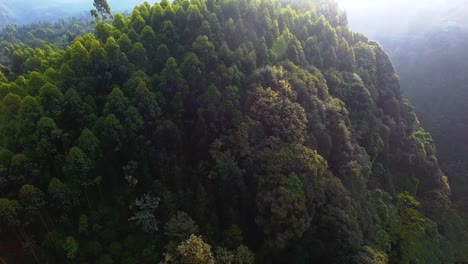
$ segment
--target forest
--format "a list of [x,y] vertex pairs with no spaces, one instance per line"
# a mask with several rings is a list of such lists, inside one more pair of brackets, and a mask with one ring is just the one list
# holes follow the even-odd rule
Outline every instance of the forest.
[[431,136],[420,123],[414,107],[401,93],[399,78],[389,57],[380,44],[349,28],[346,13],[332,0],[163,0],[154,4],[143,2],[126,15],[114,13],[106,0],[96,0],[89,19],[71,18],[58,21],[5,26],[0,34],[0,263],[98,263],[251,264],[256,263],[407,264],[468,263],[467,225],[463,211],[452,196],[452,188]]

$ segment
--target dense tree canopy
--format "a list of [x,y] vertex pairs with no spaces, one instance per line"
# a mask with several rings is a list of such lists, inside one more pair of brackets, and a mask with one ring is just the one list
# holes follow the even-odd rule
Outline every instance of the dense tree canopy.
[[450,187],[438,165],[431,137],[419,126],[412,107],[400,94],[398,78],[388,57],[379,45],[348,29],[346,17],[333,0],[182,1],[138,5],[128,17],[116,13],[113,20],[98,21],[94,32],[78,36],[66,47],[25,47],[11,49],[7,61],[0,69],[0,243],[11,245],[5,257],[7,261],[23,263],[212,263],[450,263],[466,260],[462,254],[463,241],[458,236],[463,226],[449,199]]

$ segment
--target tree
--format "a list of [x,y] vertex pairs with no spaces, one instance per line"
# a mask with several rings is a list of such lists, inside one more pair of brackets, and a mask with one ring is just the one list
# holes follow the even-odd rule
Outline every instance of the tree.
[[86,122],[90,116],[91,112],[91,107],[85,103],[80,95],[74,88],[69,88],[66,92],[64,96],[64,100],[63,113],[61,121],[64,129],[69,129],[73,131],[83,126]]
[[10,93],[4,97],[0,105],[0,119],[2,126],[0,126],[0,131],[2,136],[1,140],[3,145],[10,149],[15,149],[16,147],[15,141],[17,133],[18,125],[17,120],[18,116],[18,112],[20,108],[21,104],[21,98],[17,95]]
[[130,52],[132,48],[132,41],[127,34],[123,33],[125,34],[121,34],[117,41],[118,45],[123,53],[128,54],[126,55],[130,54]]
[[155,58],[154,58],[152,63],[153,65],[153,69],[156,71],[160,71],[164,68],[165,64],[170,57],[170,51],[166,44],[162,44],[157,47]]
[[143,119],[136,108],[132,106],[130,106],[125,113],[125,118],[124,122],[126,130],[129,136],[129,137],[134,139],[136,138],[138,134],[142,129],[144,125],[145,124]]
[[159,105],[159,101],[156,94],[149,91],[144,81],[139,81],[136,91],[135,102],[138,108],[139,113],[141,113],[144,120],[144,124],[146,127],[150,127],[158,122],[161,114],[161,110]]
[[124,127],[118,118],[114,114],[110,114],[106,116],[99,118],[96,123],[95,127],[93,130],[97,132],[98,140],[103,143],[103,148],[108,149],[115,151],[119,151],[125,142],[125,132]]
[[193,32],[196,32],[196,29],[198,29],[203,20],[203,16],[200,11],[200,10],[197,5],[191,4],[190,4],[186,12],[187,16],[187,24]]
[[211,68],[212,65],[216,65],[217,59],[218,59],[216,54],[215,51],[213,43],[209,41],[208,37],[203,35],[204,36],[198,36],[195,41],[192,45],[192,48],[194,51],[198,56],[204,63],[207,68]]
[[136,199],[134,203],[130,208],[136,208],[136,212],[134,216],[129,219],[129,221],[136,221],[136,224],[140,226],[142,230],[149,233],[153,232],[158,231],[159,227],[154,215],[154,211],[158,208],[160,199],[157,197],[153,197],[149,194],[145,194],[142,199]]
[[145,48],[147,52],[147,57],[148,57],[150,61],[155,55],[155,49],[158,45],[157,44],[157,39],[155,34],[153,30],[150,26],[146,25],[141,31],[139,39]]
[[63,171],[66,177],[70,180],[79,182],[83,186],[87,186],[91,184],[92,180],[90,177],[90,171],[92,170],[92,166],[93,162],[79,147],[74,147],[70,149],[70,150],[67,156],[66,155],[65,163],[63,167]]
[[32,96],[37,96],[39,93],[40,88],[46,83],[46,81],[44,77],[41,73],[35,71],[31,73],[30,76],[28,84],[28,94]]
[[84,233],[88,230],[89,226],[88,221],[88,217],[86,215],[82,214],[83,215],[80,215],[78,227],[78,231],[80,234]]
[[33,176],[37,175],[37,169],[34,163],[30,158],[23,154],[14,154],[11,158],[9,165],[9,175],[8,180],[11,187],[19,189],[22,185],[33,180]]
[[173,23],[169,20],[165,20],[162,25],[158,35],[159,37],[159,42],[166,45],[171,48],[171,52],[175,52],[176,51],[179,44],[179,34]]
[[274,247],[282,248],[286,246],[290,240],[300,238],[310,225],[311,218],[308,214],[304,186],[296,174],[292,173],[289,175],[274,174],[261,178],[259,184],[259,189],[257,197],[257,205],[258,215],[255,222],[262,228],[264,233],[269,240],[267,244]]
[[315,242],[309,248],[313,251],[312,256],[312,261],[325,261],[329,263],[338,263],[341,261],[351,261],[352,255],[358,252],[363,243],[362,234],[357,217],[358,207],[348,192],[339,179],[332,175],[328,175],[320,184],[324,184],[323,193],[323,197],[327,199],[323,207],[318,207],[316,227],[312,232],[308,233],[303,241],[311,241]]
[[151,25],[154,30],[158,30],[160,27],[163,21],[163,18],[164,10],[159,3],[157,4],[155,4],[151,9]]
[[32,147],[32,135],[34,135],[35,130],[42,113],[42,108],[36,98],[30,96],[26,96],[21,103],[19,111],[19,122],[20,140],[24,147]]
[[137,34],[140,34],[145,26],[146,24],[145,20],[144,19],[141,15],[138,14],[134,19],[132,24],[133,26],[133,28]]
[[111,10],[107,0],[94,0],[93,6],[94,4],[95,9],[91,10],[90,12],[92,16],[97,20],[95,21],[99,21],[100,19],[105,20],[109,17],[110,18],[112,18]]
[[178,211],[165,225],[165,235],[169,238],[169,242],[170,241],[166,247],[170,252],[175,249],[177,245],[188,239],[191,235],[195,235],[199,233],[199,227],[191,217],[186,213],[182,211]]
[[148,59],[146,55],[146,50],[141,42],[136,42],[131,50],[128,55],[129,61],[133,63],[139,67],[140,68],[145,69],[147,65],[148,61]]
[[[120,83],[128,77],[129,73],[129,65],[127,56],[122,52],[122,47],[116,41],[114,37],[109,37],[106,42],[105,49],[107,56],[109,68],[108,70],[111,76],[112,80],[109,80],[115,82]],[[131,48],[131,41],[127,38],[130,43],[127,43],[129,51]]]
[[47,117],[42,117],[37,124],[37,129],[34,135],[36,142],[37,142],[36,149],[38,156],[48,162],[53,162],[53,159],[59,154],[63,147],[62,142],[62,132],[57,126],[54,120]]
[[112,20],[112,25],[116,28],[122,32],[126,32],[128,30],[127,25],[125,19],[125,18],[121,13],[117,13],[114,17],[113,22]]
[[177,65],[175,58],[171,57],[167,61],[165,66],[161,74],[161,79],[160,86],[165,95],[170,97],[170,112],[176,116],[181,114],[184,110],[184,106],[183,102],[184,98],[188,91],[188,86]]
[[48,186],[47,191],[48,194],[51,198],[51,202],[52,206],[58,209],[64,210],[66,212],[78,204],[78,202],[75,196],[70,188],[58,178],[52,178]]
[[401,193],[396,197],[397,215],[397,222],[392,228],[392,235],[396,237],[395,246],[398,247],[398,251],[393,251],[390,255],[390,261],[396,261],[402,263],[409,263],[421,260],[425,263],[438,263],[441,259],[440,244],[440,238],[436,231],[437,228],[435,223],[425,217],[418,209],[420,203],[408,193]]
[[70,59],[69,63],[71,68],[74,72],[75,76],[80,76],[86,73],[88,69],[89,61],[89,55],[88,51],[83,45],[81,41],[77,38],[73,43],[70,49]]
[[246,246],[242,245],[238,247],[237,247],[235,251],[234,260],[234,264],[253,264],[255,260],[255,256],[254,255]]
[[95,38],[101,42],[105,42],[111,35],[112,33],[112,26],[107,23],[106,23],[102,21],[98,22],[95,28]]
[[1,70],[0,72],[0,82],[5,83],[8,81],[3,72]]
[[44,108],[44,115],[51,118],[58,118],[63,110],[64,99],[63,95],[57,87],[50,83],[48,83],[41,87],[39,95],[39,100],[41,104]]
[[161,74],[161,85],[164,91],[172,95],[179,93],[180,95],[185,94],[187,86],[186,82],[179,69],[175,58],[170,57],[167,61],[165,66]]
[[[287,98],[282,97],[278,92],[274,91],[270,88],[265,89],[261,88],[258,88],[254,97],[254,102],[251,108],[251,118],[260,123],[263,129],[264,136],[273,136],[289,143],[303,143],[306,139],[307,118],[304,109],[298,104]],[[290,84],[284,83],[282,85],[288,85]]]
[[[98,76],[102,79],[106,78],[106,73],[108,69],[109,65],[106,52],[100,41],[96,40],[95,40],[91,42],[91,48],[89,54],[90,61],[90,65],[92,65],[92,71],[95,77],[99,77]],[[108,37],[103,37],[103,41],[107,40]]]
[[188,239],[178,246],[176,252],[173,256],[169,254],[166,254],[166,261],[169,263],[174,263],[197,264],[214,264],[215,260],[213,255],[211,251],[211,247],[202,240],[202,238],[194,235],[191,235],[189,239]]
[[80,149],[88,156],[93,163],[98,163],[98,162],[102,155],[99,141],[92,131],[87,128],[85,128],[81,133],[81,134],[78,139],[77,144]]
[[205,73],[205,65],[199,58],[195,53],[189,52],[185,57],[183,62],[181,66],[181,70],[187,81],[189,83],[193,85],[196,85],[204,75]]
[[63,248],[65,252],[68,259],[73,260],[77,256],[79,248],[79,244],[72,236],[68,236],[65,241],[65,243],[63,246]]
[[26,219],[27,222],[32,223],[36,220],[39,215],[40,218],[40,214],[46,204],[45,197],[44,193],[40,190],[31,185],[27,184],[20,189],[19,196],[19,202],[22,207],[25,214]]
[[104,113],[107,114],[113,114],[115,115],[119,118],[123,118],[124,114],[127,109],[129,105],[129,101],[127,97],[125,97],[124,93],[117,87],[115,87],[109,95],[108,95],[106,103],[104,107]]
[[256,201],[257,211],[255,221],[265,235],[265,244],[270,247],[275,248],[283,248],[290,242],[301,238],[311,224],[312,217],[317,209],[310,202],[318,199],[321,191],[320,183],[323,177],[327,167],[324,159],[314,151],[304,146],[284,144],[279,143],[271,148],[267,148],[260,155],[256,162],[257,166],[256,175],[258,181]]
[[352,72],[355,66],[356,62],[354,51],[354,50],[350,48],[348,42],[343,38],[339,39],[339,43],[336,53],[337,51],[337,57],[340,58],[339,67],[341,70],[348,71]]
[[8,231],[10,228],[18,226],[20,223],[19,216],[21,208],[18,202],[13,200],[9,200],[4,198],[0,198],[0,220],[2,224],[0,227],[2,231]]

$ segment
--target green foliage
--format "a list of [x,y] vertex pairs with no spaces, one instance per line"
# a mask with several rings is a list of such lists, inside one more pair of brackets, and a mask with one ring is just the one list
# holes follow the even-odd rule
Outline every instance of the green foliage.
[[141,226],[142,230],[146,232],[153,232],[158,231],[159,227],[154,215],[154,211],[158,208],[160,199],[152,197],[150,194],[145,194],[143,198],[135,200],[134,207],[137,207],[137,211],[133,217],[129,218],[129,221],[135,221],[137,225]]
[[2,232],[7,230],[3,230],[6,226],[6,228],[10,228],[16,226],[20,224],[20,220],[18,219],[18,215],[20,210],[20,206],[18,202],[17,201],[9,200],[1,197],[0,202],[0,214],[2,226]]
[[81,184],[86,186],[89,182],[88,181],[88,177],[90,172],[92,168],[92,161],[81,149],[77,147],[73,147],[70,151],[66,157],[65,162],[63,169],[64,174],[67,179],[77,181]]
[[[53,44],[32,45],[38,36],[26,41],[22,29],[6,28],[0,40],[4,54],[0,61],[0,115],[0,244],[39,245],[27,248],[27,254],[6,253],[8,262],[22,263],[31,257],[38,263],[158,263],[163,261],[173,263],[450,263],[462,249],[463,223],[452,207],[449,194],[451,187],[438,166],[431,136],[421,129],[410,104],[402,98],[393,66],[379,45],[347,29],[346,17],[332,1],[195,1],[142,3],[127,15],[116,14],[113,21],[97,21],[94,32],[88,34],[68,23],[72,35],[55,41],[50,39],[55,33],[34,32]],[[106,1],[95,1],[95,16],[111,15]],[[49,28],[45,24],[43,30],[61,31],[63,27]],[[444,214],[455,220],[444,220]]]
[[108,15],[109,16],[112,18],[111,10],[107,0],[94,0],[93,6],[94,4],[95,9],[91,10],[90,12],[93,17],[97,20],[101,19],[106,20]]
[[420,144],[425,156],[428,157],[434,156],[436,154],[435,147],[433,143],[432,138],[430,134],[422,130],[418,130],[413,133],[413,136],[419,143]]
[[232,263],[239,264],[253,264],[255,259],[254,254],[245,246],[242,245],[238,247],[237,246],[234,257],[234,262]]
[[38,189],[31,185],[24,185],[19,192],[19,202],[22,207],[23,211],[26,215],[29,220],[30,221],[36,218],[40,214],[42,209],[44,208],[46,204],[44,195],[41,190]]
[[37,128],[36,132],[34,136],[38,142],[36,147],[36,151],[39,156],[51,162],[55,158],[59,152],[59,150],[63,134],[61,130],[57,128],[57,126],[54,120],[50,118],[46,117],[42,117],[37,124]]
[[188,214],[184,212],[179,211],[165,224],[165,235],[169,238],[170,242],[168,243],[167,247],[169,251],[173,250],[176,246],[187,239],[192,235],[195,235],[199,233],[199,228],[192,218]]
[[211,247],[202,240],[202,238],[191,234],[190,238],[185,241],[177,247],[177,250],[174,256],[166,255],[166,262],[170,263],[199,264],[214,264],[215,260],[211,251]]
[[259,88],[255,96],[254,103],[251,109],[253,118],[262,125],[266,137],[267,136],[273,136],[290,143],[304,143],[306,135],[307,119],[303,108],[298,104],[289,100],[288,98],[282,99],[278,93],[269,88],[265,89]]
[[78,231],[81,235],[81,233],[85,233],[88,229],[89,228],[88,217],[85,215],[81,215],[79,219],[79,222]]
[[397,237],[395,245],[399,250],[393,252],[390,256],[391,261],[401,263],[410,263],[414,262],[427,263],[440,263],[442,258],[440,250],[440,243],[441,237],[437,232],[437,228],[435,223],[421,214],[417,209],[420,205],[420,203],[407,193],[401,193],[396,197],[397,215],[396,225],[392,227],[392,235]]
[[60,114],[62,110],[64,99],[63,95],[57,87],[52,84],[48,83],[41,87],[39,94],[39,98],[41,105],[43,105],[45,113],[45,116],[53,118],[57,118]]
[[259,181],[257,199],[257,212],[256,223],[262,228],[265,235],[269,238],[267,242],[270,246],[282,248],[291,240],[300,238],[305,231],[309,228],[311,219],[310,212],[307,207],[307,200],[312,198],[314,186],[318,178],[322,176],[325,165],[322,158],[311,150],[303,147],[290,148],[286,147],[267,151],[262,159],[265,159],[267,165],[261,175]]
[[75,259],[78,253],[79,245],[77,241],[71,236],[67,236],[69,237],[66,237],[65,243],[63,246],[63,248],[65,251],[67,258],[71,260]]
[[391,249],[391,239],[388,233],[384,230],[379,230],[374,237],[373,242],[373,247],[384,252],[389,252]]
[[86,128],[81,132],[81,134],[77,143],[78,147],[94,162],[98,161],[101,156],[100,142],[99,141],[95,136],[92,131]]

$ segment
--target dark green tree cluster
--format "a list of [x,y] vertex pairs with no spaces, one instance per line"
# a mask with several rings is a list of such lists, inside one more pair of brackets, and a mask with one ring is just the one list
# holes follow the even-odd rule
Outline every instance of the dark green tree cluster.
[[117,13],[111,22],[98,21],[94,32],[77,38],[65,50],[37,49],[26,57],[21,69],[10,68],[0,76],[0,243],[11,245],[5,260],[23,263],[270,263],[452,263],[461,258],[457,237],[464,228],[449,199],[450,189],[437,163],[431,137],[419,125],[412,108],[401,96],[397,77],[389,58],[378,44],[348,29],[346,17],[333,1],[219,0],[163,1],[154,5],[146,2],[136,7],[128,18]]

